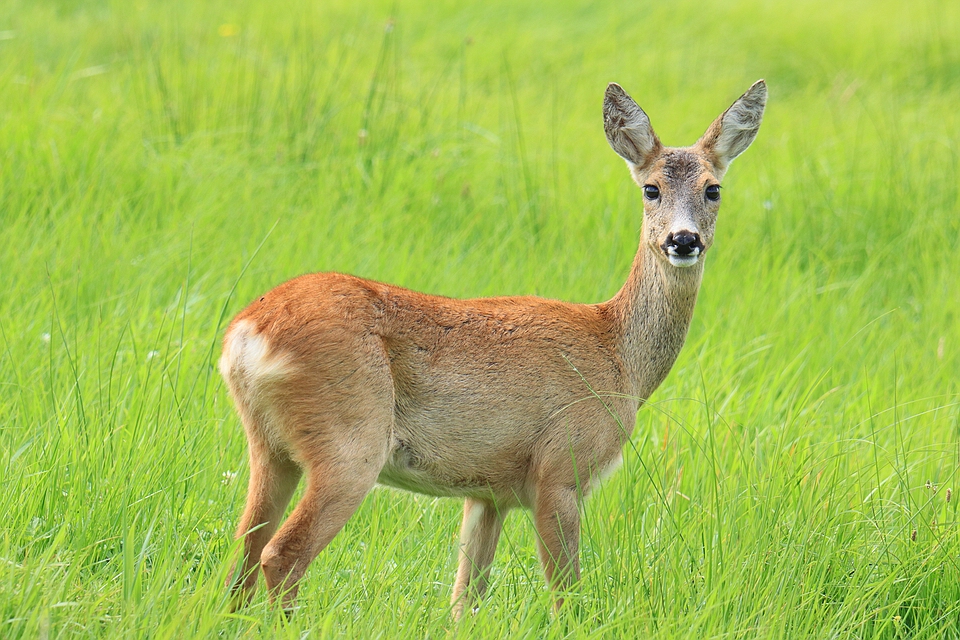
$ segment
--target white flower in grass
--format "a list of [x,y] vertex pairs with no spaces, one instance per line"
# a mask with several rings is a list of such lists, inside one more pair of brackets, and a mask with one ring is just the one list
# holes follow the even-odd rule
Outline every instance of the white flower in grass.
[[47,343],[49,343],[51,339],[51,334],[47,332],[43,332],[40,337],[42,342]]
[[159,351],[155,350],[152,350],[148,352],[146,357],[148,361],[153,359],[159,356]]
[[39,529],[45,526],[45,520],[42,518],[34,516],[31,520],[29,524],[28,529],[30,535],[34,535]]
[[225,485],[228,485],[233,483],[237,476],[237,471],[229,471],[222,472],[222,478],[221,482]]

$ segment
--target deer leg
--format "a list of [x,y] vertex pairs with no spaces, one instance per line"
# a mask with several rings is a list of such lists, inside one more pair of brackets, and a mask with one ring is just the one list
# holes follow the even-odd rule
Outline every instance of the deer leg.
[[482,598],[488,586],[490,570],[503,524],[503,516],[491,502],[470,498],[466,498],[464,506],[464,513],[461,532],[458,569],[451,602],[453,618],[459,619],[464,611],[470,609],[476,601]]
[[256,438],[251,438],[249,448],[250,473],[246,506],[237,528],[236,539],[242,538],[242,556],[238,561],[227,584],[236,597],[235,606],[241,606],[247,603],[255,590],[262,551],[276,530],[299,480],[301,473],[300,468],[286,455],[273,453]]
[[[580,515],[576,489],[564,487],[550,487],[539,489],[534,510],[534,520],[538,538],[538,550],[547,582],[552,589],[559,592],[567,591],[579,578],[579,561],[578,554],[580,531]],[[555,609],[559,609],[563,602],[563,596],[558,594],[555,601]]]
[[308,460],[306,491],[291,515],[262,551],[261,565],[273,602],[279,598],[284,609],[291,610],[298,591],[298,582],[311,562],[330,542],[342,528],[374,485],[386,458],[386,443],[376,452],[360,449],[350,455],[342,449],[320,461],[316,455]]

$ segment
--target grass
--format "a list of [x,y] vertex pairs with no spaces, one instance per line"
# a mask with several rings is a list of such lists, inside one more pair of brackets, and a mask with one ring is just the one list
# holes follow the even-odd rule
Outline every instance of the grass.
[[[640,3],[402,3],[145,3],[13,0],[0,7],[0,342],[0,637],[529,637],[939,637],[960,635],[960,543],[956,513],[960,441],[960,215],[956,95],[960,87],[960,5],[954,2],[830,2]],[[590,303],[610,297],[622,283],[636,247],[642,197],[603,138],[599,106],[606,82],[617,80],[641,103],[666,144],[691,144],[717,114],[759,77],[766,77],[772,94],[760,136],[725,179],[725,200],[694,323],[674,371],[642,411],[622,468],[584,507],[583,583],[560,616],[550,616],[528,514],[511,515],[495,565],[491,593],[478,613],[457,628],[448,617],[460,504],[377,489],[306,575],[297,614],[287,622],[260,595],[249,608],[231,614],[223,589],[246,477],[244,436],[214,367],[225,322],[250,299],[282,280],[307,271],[339,270],[453,297],[527,293]]]

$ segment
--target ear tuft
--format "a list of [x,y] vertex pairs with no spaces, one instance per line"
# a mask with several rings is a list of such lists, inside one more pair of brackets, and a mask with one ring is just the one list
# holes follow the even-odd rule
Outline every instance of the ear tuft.
[[641,167],[647,164],[660,148],[661,144],[652,128],[648,117],[632,98],[616,83],[610,83],[606,89],[603,106],[604,128],[608,142],[615,152],[631,164]]
[[767,89],[764,80],[758,80],[714,122],[697,143],[713,156],[715,166],[724,171],[734,159],[749,147],[757,135],[763,116],[767,95]]

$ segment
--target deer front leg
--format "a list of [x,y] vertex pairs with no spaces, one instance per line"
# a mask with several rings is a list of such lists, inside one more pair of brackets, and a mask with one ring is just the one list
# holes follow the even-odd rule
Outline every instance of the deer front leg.
[[503,524],[503,515],[491,502],[470,498],[465,499],[461,536],[458,570],[451,601],[453,618],[457,619],[484,595],[488,585],[490,570]]
[[[548,585],[555,591],[562,593],[570,588],[579,578],[579,563],[578,554],[580,531],[579,503],[575,487],[556,487],[552,486],[539,489],[535,506],[534,520],[538,538],[538,550]],[[563,597],[558,592],[555,602],[555,609],[559,609],[563,603]]]

